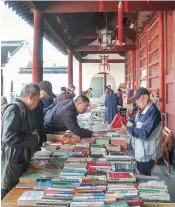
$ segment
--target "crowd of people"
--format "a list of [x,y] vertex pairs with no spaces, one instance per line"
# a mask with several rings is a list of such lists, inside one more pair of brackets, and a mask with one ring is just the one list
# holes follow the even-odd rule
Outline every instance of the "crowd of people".
[[62,131],[69,130],[74,134],[83,138],[89,138],[103,135],[103,133],[90,131],[86,129],[80,128],[77,122],[77,115],[84,113],[89,106],[89,99],[85,96],[81,95],[75,98],[75,86],[71,85],[69,88],[61,87],[60,95],[56,96],[52,91],[52,84],[48,81],[43,81],[38,84],[30,83],[25,85],[22,89],[20,95],[13,100],[12,103],[7,104],[5,97],[1,97],[2,119],[2,127],[1,140],[2,144],[1,151],[2,151],[1,158],[1,199],[17,184],[19,178],[26,170],[30,161],[32,153],[38,150],[46,140],[46,133],[53,133],[57,131]]
[[[27,84],[23,87],[19,96],[15,98],[9,105],[5,97],[1,97],[2,124],[1,141],[1,198],[3,198],[18,182],[20,176],[26,171],[33,153],[41,148],[42,144],[46,141],[46,134],[61,131],[69,130],[74,134],[83,138],[99,137],[104,135],[104,132],[94,132],[80,127],[77,122],[77,118],[78,114],[83,114],[89,107],[90,102],[88,96],[82,95],[76,97],[75,92],[75,86],[71,84],[69,88],[61,87],[60,94],[56,96],[52,91],[52,84],[48,81],[43,81],[38,84],[31,83]],[[116,130],[120,134],[128,134],[132,137],[131,142],[131,150],[137,161],[137,166],[140,172],[145,175],[151,175],[151,170],[157,158],[161,157],[161,116],[160,112],[154,103],[151,102],[149,91],[145,88],[139,88],[131,99],[136,101],[138,109],[135,116],[130,119],[126,125],[122,124],[121,128]],[[118,106],[123,107],[122,92],[119,88],[116,94],[113,91],[110,86],[107,86],[105,92],[106,121],[110,125],[115,116],[118,112]],[[87,90],[92,91],[92,89]]]

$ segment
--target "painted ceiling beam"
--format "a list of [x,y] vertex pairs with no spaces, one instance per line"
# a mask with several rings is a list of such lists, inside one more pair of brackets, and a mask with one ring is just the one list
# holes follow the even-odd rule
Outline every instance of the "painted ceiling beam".
[[[82,63],[101,63],[101,59],[82,59]],[[111,63],[125,63],[125,59],[108,59],[108,62]]]
[[[95,39],[93,40],[97,39],[97,34],[95,29],[95,27],[93,31],[90,27],[89,31],[87,28],[87,31],[85,31],[79,35],[75,36],[74,39],[76,41],[78,41],[82,39]],[[123,28],[124,37],[125,37],[133,41],[137,40],[136,39],[136,31],[134,29],[128,28]],[[116,32],[114,35],[114,40],[116,37]]]
[[92,51],[94,53],[98,52],[97,53],[99,52],[104,53],[116,53],[121,51],[124,52],[136,50],[136,45],[134,44],[130,44],[128,45],[117,45],[115,49],[116,50],[109,50],[106,52],[105,50],[103,51],[104,50],[99,51],[99,46],[95,45],[82,46],[78,48],[75,48],[74,51],[87,52],[88,52],[90,55]]
[[[56,1],[58,2],[54,2],[49,6],[45,9],[42,11],[45,13],[74,13],[93,12],[99,12],[99,1]],[[171,9],[171,10],[175,9],[175,2],[173,1],[152,1],[150,0],[149,2],[145,1],[128,1],[128,12],[145,11],[152,11],[167,10]],[[118,2],[120,1],[104,1],[104,12],[117,12]]]

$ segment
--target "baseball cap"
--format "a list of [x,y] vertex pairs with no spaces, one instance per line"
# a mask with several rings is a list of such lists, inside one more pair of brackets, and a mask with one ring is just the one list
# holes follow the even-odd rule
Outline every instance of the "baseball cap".
[[72,84],[70,84],[69,88],[71,88],[75,89],[76,87]]
[[52,91],[52,84],[48,81],[43,81],[38,84],[38,85],[40,88],[41,89],[46,92],[47,92],[47,93],[51,98],[55,98],[56,96]]
[[148,95],[149,96],[150,95],[149,91],[145,88],[144,87],[140,87],[135,93],[129,100],[134,100],[139,98],[140,96],[144,95]]

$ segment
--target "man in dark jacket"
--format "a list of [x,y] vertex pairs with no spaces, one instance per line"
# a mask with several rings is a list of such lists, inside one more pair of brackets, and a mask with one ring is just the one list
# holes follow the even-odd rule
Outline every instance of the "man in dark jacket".
[[44,108],[48,108],[54,101],[54,99],[50,97],[46,97],[48,98],[42,98],[41,101],[43,104],[43,106]]
[[77,122],[77,118],[78,114],[83,114],[87,109],[89,105],[89,99],[84,96],[80,96],[75,99],[75,101],[69,100],[58,102],[52,109],[48,110],[44,118],[44,125],[46,132],[47,133],[51,133],[57,131],[62,131],[69,130],[74,134],[81,137],[82,138],[88,138],[103,135],[103,133],[92,132],[92,131],[86,129],[80,128],[80,127]]
[[67,100],[72,99],[74,98],[71,93],[69,93],[68,89],[65,88],[67,87],[61,87],[61,93],[57,96],[56,101],[59,101],[57,102],[62,101],[63,101]]
[[32,121],[28,119],[28,109],[32,110],[37,106],[39,99],[40,88],[36,84],[32,83],[24,86],[21,92],[20,97],[10,104],[5,107],[3,115],[2,120],[1,142],[2,140],[1,151],[1,200],[18,182],[19,178],[27,168],[28,165],[31,158],[31,149],[34,148],[39,144],[40,138],[37,130],[30,131],[28,126],[30,121]]
[[30,130],[37,129],[39,132],[41,138],[40,142],[41,141],[38,148],[34,149],[37,150],[39,150],[42,143],[46,141],[46,133],[45,135],[43,128],[44,130],[44,112],[43,114],[45,108],[42,100],[47,100],[45,99],[51,98],[52,99],[56,97],[54,93],[52,91],[52,84],[48,81],[43,81],[38,84],[38,85],[40,88],[40,100],[37,107],[33,110],[30,110],[29,112],[29,116],[32,121],[29,125]]
[[117,93],[116,93],[118,100],[118,105],[122,107],[123,109],[123,100],[122,95],[122,91],[119,87],[119,89],[117,89]]

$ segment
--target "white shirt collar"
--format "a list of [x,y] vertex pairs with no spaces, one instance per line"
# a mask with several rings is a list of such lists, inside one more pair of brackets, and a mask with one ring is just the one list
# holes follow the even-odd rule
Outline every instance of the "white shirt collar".
[[141,113],[141,114],[145,114],[149,108],[150,108],[153,103],[151,100],[148,105],[147,103],[147,105]]

